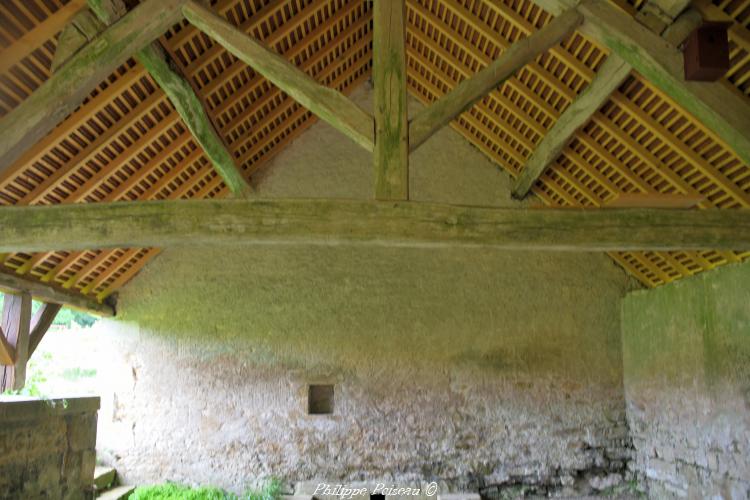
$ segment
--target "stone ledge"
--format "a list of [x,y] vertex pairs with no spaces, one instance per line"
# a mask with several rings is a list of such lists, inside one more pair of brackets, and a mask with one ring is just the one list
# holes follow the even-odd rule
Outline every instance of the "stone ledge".
[[96,396],[45,399],[22,396],[0,396],[0,421],[24,420],[49,416],[58,416],[97,411],[100,407],[100,398]]

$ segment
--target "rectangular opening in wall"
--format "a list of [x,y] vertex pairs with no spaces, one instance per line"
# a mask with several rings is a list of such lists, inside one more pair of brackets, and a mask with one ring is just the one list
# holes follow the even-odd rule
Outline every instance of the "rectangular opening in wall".
[[371,494],[370,496],[370,500],[385,500],[385,495],[381,494]]
[[333,385],[326,384],[322,385],[308,385],[308,414],[313,415],[324,415],[333,414],[334,404],[334,389]]

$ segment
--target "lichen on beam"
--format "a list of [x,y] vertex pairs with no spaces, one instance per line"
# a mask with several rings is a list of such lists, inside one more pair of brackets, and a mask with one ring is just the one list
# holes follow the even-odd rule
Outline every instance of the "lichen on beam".
[[210,245],[305,244],[328,245],[351,244],[409,247],[483,246],[509,250],[593,251],[678,250],[750,250],[750,209],[708,210],[650,209],[520,209],[462,206],[415,202],[311,199],[226,199],[80,204],[0,208],[0,252],[126,248],[134,248]]

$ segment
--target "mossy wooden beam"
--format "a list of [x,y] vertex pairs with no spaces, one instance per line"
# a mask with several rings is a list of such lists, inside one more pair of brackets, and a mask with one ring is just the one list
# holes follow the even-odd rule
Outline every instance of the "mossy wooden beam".
[[198,244],[217,245],[292,244],[360,244],[410,247],[485,246],[513,250],[597,251],[672,250],[712,249],[717,250],[750,250],[750,210],[588,209],[513,209],[446,205],[414,202],[307,199],[228,199],[78,204],[43,206],[13,206],[0,208],[0,252],[98,249],[111,248],[190,246]]
[[533,34],[516,42],[497,59],[476,74],[460,83],[450,92],[419,112],[410,123],[409,132],[410,151],[414,151],[438,130],[470,108],[493,89],[499,86],[519,69],[550,48],[559,43],[573,32],[581,23],[583,18],[575,9],[571,9],[552,20],[549,24]]
[[373,72],[375,115],[375,149],[374,153],[375,175],[375,198],[383,200],[407,200],[409,195],[408,154],[409,156],[406,68],[405,23],[406,8],[404,0],[379,0],[373,3],[373,23],[374,27],[373,46]]
[[138,50],[150,43],[182,19],[181,6],[185,0],[148,0],[143,2],[75,54],[52,76],[11,112],[0,120],[0,173],[11,165],[21,154],[47,134],[83,101],[97,85]]
[[[214,127],[202,103],[189,83],[169,62],[159,42],[153,42],[137,52],[135,57],[146,69],[169,98],[183,121],[232,193],[242,197],[253,191]],[[104,24],[110,25],[117,21],[125,12],[125,7],[121,0],[88,0],[89,7]]]
[[63,29],[58,37],[58,41],[50,68],[51,72],[55,72],[76,53],[89,42],[93,40],[104,28],[104,26],[89,9],[81,9]]
[[588,123],[592,115],[606,102],[613,91],[617,89],[628,76],[632,68],[616,54],[611,54],[600,68],[595,78],[579,97],[566,109],[549,132],[545,136],[535,149],[516,181],[512,192],[513,196],[520,199],[526,196],[534,184],[544,171],[557,157],[574,136],[578,129]]
[[53,285],[42,283],[35,280],[27,279],[10,272],[0,271],[0,291],[12,293],[18,293],[23,291],[27,291],[36,299],[45,302],[63,304],[100,316],[109,317],[115,314],[114,308],[111,304],[98,302],[80,295]]
[[746,163],[750,163],[750,104],[746,97],[736,94],[719,82],[706,82],[684,81],[683,56],[678,49],[607,2],[596,0],[584,0],[577,9],[587,18],[581,31],[598,40],[616,53],[636,70],[721,139]]
[[530,0],[535,4],[540,7],[544,10],[555,16],[559,15],[564,12],[574,7],[578,4],[580,0]]
[[369,151],[374,151],[374,121],[373,117],[337,90],[323,86],[281,56],[239,30],[234,26],[195,1],[188,1],[183,8],[183,13],[190,23],[205,33],[233,54],[316,115]]

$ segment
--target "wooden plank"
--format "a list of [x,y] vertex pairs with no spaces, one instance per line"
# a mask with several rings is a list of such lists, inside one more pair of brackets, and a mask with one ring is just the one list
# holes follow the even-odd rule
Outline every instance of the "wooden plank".
[[35,50],[41,46],[44,42],[54,37],[85,4],[85,0],[72,0],[60,8],[55,12],[20,38],[13,42],[11,46],[3,50],[0,60],[0,74],[4,74]]
[[701,195],[672,194],[656,193],[619,193],[615,198],[606,204],[607,208],[680,208],[685,209],[695,207],[706,199]]
[[[242,196],[249,194],[252,190],[249,184],[242,174],[240,169],[213,125],[201,101],[187,80],[177,72],[176,67],[170,64],[162,47],[158,42],[153,42],[136,53],[136,58],[148,71],[160,87],[167,95],[185,124],[232,193]],[[125,7],[121,0],[88,0],[89,7],[104,24],[111,25],[124,15]]]
[[569,10],[553,20],[545,27],[531,35],[516,42],[497,59],[476,74],[460,83],[450,92],[417,114],[410,123],[409,132],[410,151],[414,151],[438,130],[468,109],[511,76],[519,69],[568,36],[581,24],[583,17],[575,10]]
[[15,350],[12,345],[9,344],[1,327],[0,328],[0,365],[9,366],[14,365],[15,361]]
[[84,100],[97,85],[135,52],[160,36],[182,18],[180,7],[184,0],[148,0],[141,3],[124,17],[79,51],[51,77],[10,113],[0,120],[0,175],[21,155],[57,125]]
[[750,163],[750,103],[746,98],[731,91],[719,82],[703,82],[685,81],[683,75],[683,56],[674,46],[607,3],[599,0],[584,0],[577,9],[587,18],[581,31],[600,41],[624,60],[710,130],[717,134],[745,163]]
[[532,2],[544,10],[555,16],[559,15],[568,10],[574,7],[578,4],[580,0],[532,0]]
[[750,249],[750,210],[564,209],[513,209],[457,206],[426,203],[312,199],[270,199],[266,200],[226,199],[84,204],[21,207],[13,206],[0,208],[0,251],[7,252],[61,249],[163,247],[203,244],[219,245],[292,244],[354,244],[422,247],[479,245],[507,249],[579,251],[724,249],[733,250]]
[[31,332],[29,338],[28,357],[30,358],[33,354],[63,305],[52,303],[44,303],[37,311],[31,321]]
[[32,299],[30,294],[24,292],[17,295],[9,294],[5,295],[1,324],[2,330],[5,334],[8,344],[12,346],[15,352],[14,364],[0,367],[0,393],[10,390],[21,390],[25,384],[29,341]]
[[98,316],[107,317],[115,316],[114,308],[110,304],[102,303],[89,299],[79,294],[68,291],[52,285],[25,278],[5,271],[0,271],[0,290],[6,291],[12,293],[18,293],[21,291],[28,291],[35,299],[45,302],[61,303],[90,313]]
[[321,85],[280,56],[259,42],[241,32],[234,26],[194,1],[188,1],[182,10],[189,22],[205,33],[297,101],[319,117],[369,151],[374,151],[374,120],[372,116],[338,91]]
[[406,9],[404,0],[380,0],[373,4],[373,24],[374,28],[373,45],[373,72],[375,115],[375,149],[374,153],[375,175],[375,198],[383,200],[407,200],[409,195],[408,157],[409,153],[405,35],[405,13]]
[[584,91],[563,113],[552,128],[537,146],[517,179],[512,192],[513,196],[520,199],[526,196],[531,188],[546,168],[555,160],[581,127],[585,125],[629,75],[632,68],[615,54],[611,54],[601,67],[597,75],[591,83]]

